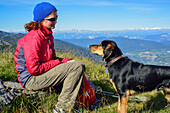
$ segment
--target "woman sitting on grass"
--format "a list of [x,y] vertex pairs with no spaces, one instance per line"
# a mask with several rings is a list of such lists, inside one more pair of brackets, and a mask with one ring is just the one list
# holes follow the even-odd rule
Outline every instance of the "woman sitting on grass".
[[85,68],[84,64],[80,62],[73,60],[69,58],[62,58],[56,57],[53,40],[54,40],[53,36],[52,35],[52,29],[54,29],[57,22],[58,17],[56,8],[51,4],[46,2],[43,2],[36,5],[33,12],[34,16],[34,21],[29,23],[25,25],[25,28],[28,32],[25,36],[18,41],[16,49],[14,55],[15,65],[18,76],[18,79],[22,87],[23,87],[28,90],[35,90],[35,91],[43,89],[50,87],[56,86],[62,83],[63,85],[62,90],[58,98],[57,104],[54,108],[53,112],[70,111],[74,105],[76,100],[83,80]]

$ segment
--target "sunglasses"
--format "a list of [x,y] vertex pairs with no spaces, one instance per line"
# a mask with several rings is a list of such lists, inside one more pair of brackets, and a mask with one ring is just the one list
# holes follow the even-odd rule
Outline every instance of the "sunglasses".
[[52,22],[57,20],[58,18],[58,16],[51,18],[46,18],[44,19],[48,20]]

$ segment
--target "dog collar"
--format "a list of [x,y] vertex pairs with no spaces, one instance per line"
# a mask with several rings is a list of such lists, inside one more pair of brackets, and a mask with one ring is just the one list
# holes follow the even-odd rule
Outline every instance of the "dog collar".
[[109,63],[106,64],[106,67],[108,67],[115,62],[121,58],[123,57],[121,56],[119,56],[117,57],[109,62]]

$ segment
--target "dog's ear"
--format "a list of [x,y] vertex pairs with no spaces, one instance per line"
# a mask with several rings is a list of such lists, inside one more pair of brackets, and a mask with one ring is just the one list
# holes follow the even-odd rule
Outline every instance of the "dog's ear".
[[104,57],[102,58],[106,59],[111,55],[113,50],[114,50],[114,48],[112,44],[108,44],[106,48],[105,46],[104,53]]
[[110,58],[109,57],[115,58],[122,55],[123,54],[117,45],[116,42],[115,42],[111,40],[106,40],[102,41],[102,46],[104,51],[104,55],[103,60],[106,61],[107,60],[108,62]]
[[115,48],[117,46],[116,42],[112,41],[110,41],[110,44]]
[[113,57],[117,57],[123,55],[123,54],[120,49],[117,45],[118,44],[114,41],[109,42],[111,43],[111,44],[114,48],[113,55],[112,53]]
[[109,50],[113,50],[114,48],[114,47],[112,44],[108,44],[106,48],[105,49]]

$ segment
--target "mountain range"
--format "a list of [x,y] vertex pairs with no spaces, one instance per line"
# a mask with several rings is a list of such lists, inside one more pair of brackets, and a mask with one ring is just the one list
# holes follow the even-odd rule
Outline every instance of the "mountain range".
[[[105,39],[109,39],[114,40],[121,45],[126,52],[127,48],[125,45],[129,43],[129,41],[134,44],[130,44],[130,45],[132,49],[128,49],[131,50],[135,47],[134,46],[138,48],[138,47],[142,49],[153,49],[153,48],[157,49],[156,45],[160,45],[159,49],[160,48],[168,48],[166,47],[170,45],[170,29],[134,29],[130,30],[124,30],[106,31],[97,31],[79,30],[61,31],[56,31],[54,32],[54,36],[57,40],[58,39],[69,42],[82,47],[86,48],[91,44],[98,43],[103,40]],[[127,46],[129,46],[128,44]],[[143,47],[144,46],[146,47]]]
[[[59,33],[54,32],[54,39],[55,37],[54,43],[56,52],[71,52],[75,54],[80,56],[84,56],[89,58],[93,58],[97,60],[101,59],[101,58],[95,55],[91,54],[91,53],[88,48],[88,46],[94,44],[98,44],[103,40],[114,40],[118,45],[121,49],[123,53],[136,61],[138,61],[144,63],[153,64],[166,65],[170,65],[170,29],[166,29],[162,30],[141,30],[113,31],[115,32],[107,31],[86,31],[88,30],[80,31],[76,30],[72,31],[67,31],[57,32]],[[16,46],[18,39],[22,38],[25,34],[21,33],[12,33],[1,31],[0,32],[0,50],[2,50],[5,48],[9,48],[13,50],[13,52],[16,47]],[[144,33],[141,36],[140,33]],[[121,36],[117,35],[121,33]],[[116,33],[118,34],[113,34]]]
[[[141,37],[150,36],[159,35],[163,34],[170,33],[170,29],[150,29],[144,28],[146,29],[142,28],[144,29],[134,29],[124,30],[120,30],[104,31],[96,31],[82,30],[78,30],[72,29],[74,30],[60,31],[54,31],[54,36],[58,39],[73,39],[71,38],[76,39],[74,38],[79,39],[89,38],[92,39],[98,37],[123,37],[127,38],[136,37]],[[151,40],[155,38],[153,36],[153,38]]]
[[62,40],[76,45],[80,46],[84,48],[88,48],[89,45],[98,44],[103,40],[112,40],[116,42],[123,52],[140,51],[146,51],[154,49],[168,49],[166,50],[170,49],[169,41],[159,42],[147,40],[135,39],[130,39],[122,37],[97,37],[99,38],[89,39],[60,39]]
[[[69,31],[60,33],[57,35],[61,37],[57,37],[55,34],[54,36],[59,39],[63,41],[71,43],[75,45],[83,47],[88,49],[89,45],[98,44],[103,40],[114,40],[118,45],[121,49],[123,53],[129,57],[134,59],[134,60],[139,62],[148,64],[165,65],[170,65],[170,30],[168,29],[144,30],[146,29],[142,30],[141,29],[139,30],[119,31],[119,33],[122,33],[120,37],[118,34],[117,34],[111,35],[111,31],[102,32],[96,31],[98,32],[86,31],[78,31],[74,30],[73,32]],[[123,33],[124,31],[124,35]]]

